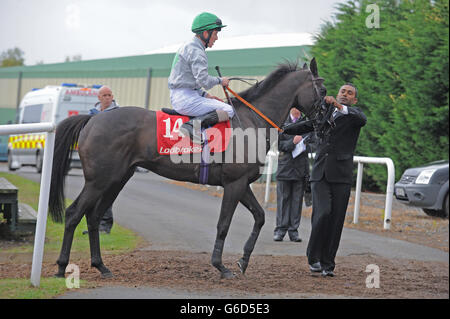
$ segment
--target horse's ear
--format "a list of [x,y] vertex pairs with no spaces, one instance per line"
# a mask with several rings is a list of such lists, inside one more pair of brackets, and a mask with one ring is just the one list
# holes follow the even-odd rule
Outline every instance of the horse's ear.
[[315,57],[313,58],[312,59],[310,63],[310,69],[312,73],[315,76],[313,77],[317,77],[319,76],[318,73],[317,63]]
[[307,63],[304,63],[302,68],[303,70],[308,69],[308,67]]

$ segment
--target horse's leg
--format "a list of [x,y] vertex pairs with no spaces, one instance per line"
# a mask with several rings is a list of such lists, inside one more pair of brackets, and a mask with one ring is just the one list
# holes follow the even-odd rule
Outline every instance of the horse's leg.
[[95,207],[91,212],[86,214],[88,228],[91,258],[91,266],[97,268],[100,272],[103,278],[109,278],[113,276],[112,272],[105,266],[102,260],[101,255],[99,233],[99,226],[101,219],[107,208],[111,206],[122,189],[134,173],[134,168],[129,168],[121,181],[114,183],[110,183],[110,185],[104,185],[102,197]]
[[255,221],[251,234],[244,247],[244,253],[242,258],[238,261],[238,265],[242,273],[244,274],[248,265],[250,257],[255,245],[261,229],[265,222],[265,213],[263,208],[261,207],[249,185],[248,184],[246,192],[240,202],[252,213]]
[[100,272],[103,278],[109,278],[113,276],[112,272],[104,265],[101,257],[100,246],[99,231],[99,227],[100,221],[104,213],[108,207],[103,203],[102,199],[101,202],[88,214],[86,214],[86,217],[88,229],[89,239],[91,258],[91,266],[97,268]]
[[62,246],[61,248],[60,255],[57,261],[58,267],[58,273],[54,276],[59,277],[64,277],[66,268],[68,264],[70,256],[70,252],[73,240],[74,232],[77,226],[81,220],[86,210],[88,209],[89,205],[94,206],[95,202],[92,202],[92,198],[93,192],[85,185],[82,191],[74,202],[66,209],[65,216],[65,226]]
[[241,198],[247,184],[247,179],[242,178],[224,186],[224,193],[222,201],[221,210],[217,226],[217,234],[211,261],[212,265],[218,269],[221,274],[221,278],[231,278],[234,276],[232,272],[223,265],[222,260],[222,256],[225,238],[226,238],[232,218],[238,203]]

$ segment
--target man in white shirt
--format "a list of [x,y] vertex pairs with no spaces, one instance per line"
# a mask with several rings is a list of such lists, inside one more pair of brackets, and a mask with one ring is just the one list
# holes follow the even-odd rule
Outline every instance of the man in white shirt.
[[[309,174],[309,167],[305,141],[307,135],[289,135],[281,133],[279,136],[278,147],[279,153],[278,164],[278,168],[276,176],[277,180],[277,209],[276,226],[274,230],[274,241],[282,241],[286,233],[288,233],[290,240],[294,242],[301,242],[302,240],[299,236],[298,230],[300,223],[303,198],[305,187],[305,179]],[[301,113],[297,108],[292,108],[286,121],[285,125],[302,121]]]

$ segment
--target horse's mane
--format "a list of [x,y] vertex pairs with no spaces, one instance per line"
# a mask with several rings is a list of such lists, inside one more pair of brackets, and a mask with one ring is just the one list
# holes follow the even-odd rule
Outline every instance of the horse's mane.
[[277,68],[273,71],[263,80],[254,85],[248,89],[239,93],[242,98],[248,101],[251,101],[269,91],[287,74],[298,70],[298,62],[285,61],[285,63],[279,64]]

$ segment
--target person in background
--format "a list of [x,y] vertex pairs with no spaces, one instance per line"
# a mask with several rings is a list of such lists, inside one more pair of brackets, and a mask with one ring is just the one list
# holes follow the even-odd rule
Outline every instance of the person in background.
[[[94,107],[89,112],[90,115],[95,115],[99,113],[114,110],[120,106],[115,102],[113,94],[111,89],[106,86],[102,86],[98,92],[98,98],[99,102],[96,103]],[[113,224],[113,218],[112,205],[105,212],[100,222],[99,228],[99,232],[101,233],[110,234]],[[87,234],[89,231],[83,231],[83,234]]]
[[[278,167],[276,176],[277,180],[277,205],[276,226],[274,230],[274,241],[282,241],[287,232],[291,242],[301,242],[302,240],[299,236],[298,229],[300,224],[303,198],[305,187],[305,177],[309,175],[309,168],[307,146],[305,142],[308,138],[309,133],[305,135],[291,135],[280,133],[278,143],[279,156],[278,159]],[[301,121],[301,113],[297,108],[292,108],[288,117],[285,123],[287,125]]]

